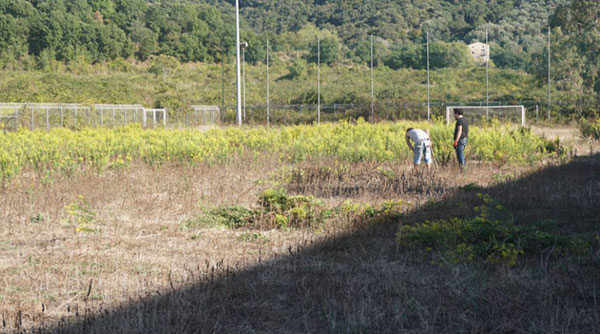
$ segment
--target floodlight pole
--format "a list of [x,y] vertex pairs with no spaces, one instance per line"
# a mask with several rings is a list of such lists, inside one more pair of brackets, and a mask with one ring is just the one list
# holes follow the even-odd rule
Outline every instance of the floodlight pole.
[[548,65],[547,82],[548,80],[547,86],[548,92],[547,90],[548,108],[548,120],[552,119],[551,118],[551,29],[549,25],[548,30],[548,47],[547,45],[548,51]]
[[266,66],[266,86],[267,90],[266,95],[267,99],[266,103],[267,115],[267,125],[271,124],[270,123],[270,93],[269,72],[269,39],[267,39],[267,45]]
[[320,124],[321,112],[321,99],[320,94],[321,96],[320,90],[321,92],[320,79],[321,74],[320,71],[320,38],[319,36],[317,41],[318,45],[318,52],[317,56],[318,66],[318,95],[317,114],[317,123]]
[[236,104],[237,111],[236,116],[238,125],[241,126],[242,124],[241,93],[241,84],[240,79],[241,75],[240,64],[240,41],[239,18],[239,0],[236,0],[235,4],[236,10],[236,74],[237,96]]
[[373,35],[371,35],[370,38],[370,57],[371,77],[371,116],[370,114],[371,122],[374,123],[374,65],[374,58],[373,39]]
[[486,47],[485,52],[486,52],[485,56],[486,64],[486,121],[489,121],[489,67],[490,53],[490,49],[488,41],[488,29],[486,29]]
[[223,116],[225,105],[225,82],[224,84],[225,75],[224,66],[225,62],[225,58],[223,45],[221,45],[222,59],[222,68],[221,87],[222,93],[221,91],[222,99],[220,114],[221,121],[223,121]]
[[245,51],[247,46],[247,42],[242,42],[242,72],[243,80],[242,78],[243,87],[242,85],[243,97],[242,99],[243,103],[243,119],[246,120],[246,70],[245,55]]
[[427,120],[430,120],[430,62],[429,57],[430,53],[429,44],[429,32],[427,32]]

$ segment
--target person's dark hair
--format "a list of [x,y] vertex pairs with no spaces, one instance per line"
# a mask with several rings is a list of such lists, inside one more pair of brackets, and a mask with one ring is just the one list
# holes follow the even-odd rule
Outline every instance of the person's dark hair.
[[408,132],[412,130],[414,129],[412,128],[408,128],[407,127],[406,132]]
[[464,114],[464,113],[463,109],[457,108],[455,109],[454,110],[454,114],[460,115],[463,116]]

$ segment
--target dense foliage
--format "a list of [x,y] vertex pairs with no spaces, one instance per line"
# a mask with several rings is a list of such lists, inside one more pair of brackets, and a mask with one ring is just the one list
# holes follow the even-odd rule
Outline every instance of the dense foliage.
[[[548,68],[546,40],[548,26],[552,27],[552,101],[568,97],[570,105],[566,111],[586,117],[598,114],[594,107],[600,96],[600,37],[598,17],[599,3],[591,0],[421,1],[402,0],[348,1],[254,0],[241,2],[242,22],[242,39],[249,42],[244,58],[253,65],[265,60],[267,39],[271,42],[272,63],[285,62],[290,74],[277,79],[306,79],[311,73],[311,65],[316,61],[317,37],[321,39],[322,62],[332,66],[355,63],[366,64],[370,61],[370,34],[374,41],[375,66],[385,65],[392,69],[425,69],[425,36],[428,31],[431,37],[430,58],[431,68],[474,68],[475,64],[467,49],[467,43],[485,40],[485,30],[489,31],[492,67],[523,70],[535,75],[537,88],[546,87]],[[112,64],[111,70],[126,71],[129,63],[136,61],[162,63],[153,73],[161,73],[164,82],[170,69],[178,66],[177,62],[219,63],[223,57],[231,65],[235,38],[233,1],[213,0],[150,1],[146,0],[0,0],[0,68],[7,70],[29,70],[57,71],[57,61],[75,72],[91,63]],[[317,96],[315,92],[301,91],[287,102],[308,103]],[[531,96],[507,94],[500,99],[519,100],[540,100]],[[170,98],[166,106],[188,103]],[[391,101],[393,92],[389,89],[382,97]],[[342,98],[346,102],[353,100],[353,95]],[[454,98],[451,93],[442,100]],[[497,80],[491,87],[496,90]]]
[[477,216],[470,219],[456,217],[448,220],[428,221],[419,224],[402,226],[397,236],[401,245],[413,248],[421,248],[428,252],[439,251],[442,256],[453,262],[466,262],[482,259],[489,263],[503,263],[513,267],[523,255],[534,255],[538,257],[546,250],[552,248],[554,252],[562,255],[566,253],[583,254],[590,248],[583,240],[575,237],[558,234],[556,221],[549,221],[534,222],[524,226],[516,224],[512,212],[506,208],[499,202],[487,194],[477,193],[481,201],[481,205],[474,207]]
[[[54,172],[72,173],[84,166],[100,172],[108,168],[124,168],[137,160],[153,166],[171,162],[189,164],[204,163],[224,163],[242,153],[258,154],[268,152],[276,154],[284,161],[298,161],[313,158],[335,158],[344,161],[398,161],[408,159],[411,155],[404,141],[404,132],[407,127],[426,127],[430,129],[437,157],[448,156],[452,150],[451,141],[452,127],[440,124],[414,123],[382,123],[375,125],[359,122],[355,126],[349,123],[295,126],[276,129],[259,127],[242,129],[230,128],[223,130],[212,130],[204,133],[192,130],[144,130],[137,126],[114,129],[86,129],[76,132],[64,129],[57,129],[49,131],[24,131],[0,134],[0,179],[9,179],[25,169],[31,169],[49,175]],[[485,128],[473,128],[470,133],[469,158],[499,163],[514,162],[531,162],[547,157],[546,141],[526,130],[514,131],[509,127],[496,124]]]
[[[430,31],[433,39],[441,42],[463,42],[482,41],[485,29],[490,29],[490,38],[503,48],[498,60],[499,64],[514,67],[526,60],[526,55],[540,48],[544,40],[542,30],[555,6],[565,4],[565,0],[499,1],[487,2],[482,0],[460,1],[432,1],[426,2],[382,0],[376,1],[347,1],[253,0],[241,2],[244,37],[249,43],[248,58],[251,62],[264,59],[265,42],[268,34],[275,51],[308,50],[306,38],[315,39],[315,27],[323,37],[330,36],[334,41],[328,40],[331,51],[341,47],[343,55],[356,61],[367,61],[369,57],[369,34],[377,36],[378,59],[383,61],[392,51],[398,54],[397,44],[409,49],[423,45],[425,31]],[[4,63],[34,55],[43,64],[51,59],[70,61],[83,57],[92,62],[131,57],[144,60],[154,53],[173,56],[182,61],[212,61],[219,59],[222,48],[231,52],[234,42],[232,1],[207,1],[83,0],[68,1],[0,0],[0,58]],[[290,36],[302,30],[306,31],[304,36]]]

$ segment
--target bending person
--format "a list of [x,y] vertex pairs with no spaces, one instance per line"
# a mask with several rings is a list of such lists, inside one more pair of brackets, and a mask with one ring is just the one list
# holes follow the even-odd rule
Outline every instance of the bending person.
[[414,153],[413,161],[415,168],[419,165],[423,156],[428,170],[432,169],[431,168],[432,157],[431,150],[431,143],[428,129],[422,130],[421,129],[407,128],[405,135],[405,139],[408,146]]

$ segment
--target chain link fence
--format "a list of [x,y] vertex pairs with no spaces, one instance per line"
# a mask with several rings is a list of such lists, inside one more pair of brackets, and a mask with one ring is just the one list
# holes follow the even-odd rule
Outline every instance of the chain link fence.
[[[175,111],[163,109],[151,109],[138,105],[98,104],[93,105],[49,103],[0,103],[0,128],[4,131],[14,131],[21,128],[35,130],[57,128],[79,129],[85,127],[116,127],[131,124],[138,124],[143,127],[190,128],[210,126],[232,125],[236,124],[236,106],[228,105],[223,108],[216,106],[193,106],[188,109]],[[249,105],[245,107],[243,125],[278,125],[315,124],[320,117],[321,122],[355,121],[361,118],[373,122],[407,120],[421,121],[428,119],[427,102],[386,101],[382,102],[355,104],[313,104],[267,105]],[[525,125],[551,121],[556,122],[578,119],[576,113],[561,113],[563,109],[573,107],[569,102],[555,101],[550,110],[545,102],[535,101],[490,101],[488,105],[490,109],[500,106],[514,106],[521,105],[525,106]],[[469,106],[486,108],[486,101],[449,101],[430,103],[429,119],[442,121],[446,120],[446,108],[454,106]],[[496,119],[505,122],[521,123],[520,113],[504,112],[499,107],[491,115]],[[471,112],[471,122],[476,123],[485,119],[485,112],[478,116]]]

